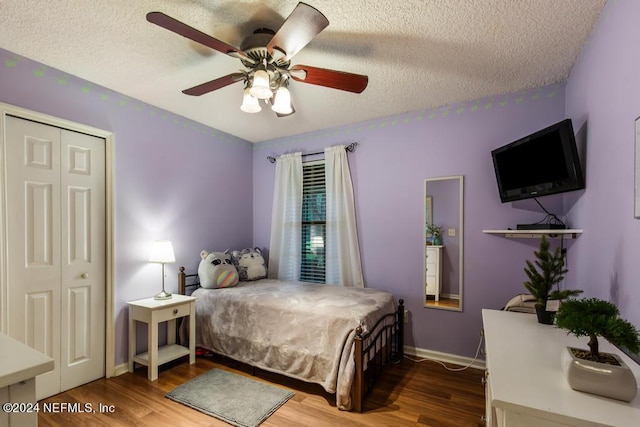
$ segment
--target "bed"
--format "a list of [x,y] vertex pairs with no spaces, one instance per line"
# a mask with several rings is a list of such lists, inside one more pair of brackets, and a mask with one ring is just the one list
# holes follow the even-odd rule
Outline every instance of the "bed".
[[390,293],[367,288],[354,288],[298,282],[291,282],[268,279],[240,283],[235,287],[219,289],[199,288],[197,274],[186,274],[184,267],[180,267],[178,277],[179,293],[196,296],[196,346],[255,367],[308,382],[320,384],[327,392],[335,393],[337,407],[343,410],[362,411],[365,396],[387,364],[400,361],[403,356],[404,305],[401,299],[397,302]]

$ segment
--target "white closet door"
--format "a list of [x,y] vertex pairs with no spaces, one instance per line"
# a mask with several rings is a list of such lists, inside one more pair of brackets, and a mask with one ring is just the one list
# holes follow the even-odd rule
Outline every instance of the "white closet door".
[[61,392],[104,376],[105,356],[105,286],[106,282],[105,261],[105,146],[104,139],[61,129],[61,240],[62,254],[61,311]]
[[9,335],[55,359],[55,369],[36,378],[37,399],[43,398],[103,376],[104,372],[105,249],[104,186],[104,141],[97,138],[18,118],[6,117],[7,220],[8,224],[7,243],[7,289],[9,306],[8,325]]
[[36,387],[39,394],[51,395],[60,392],[60,280],[61,276],[60,237],[60,130],[56,128],[8,116],[6,123],[7,216],[8,228],[7,238],[8,276],[8,334],[55,360],[55,369],[38,377]]

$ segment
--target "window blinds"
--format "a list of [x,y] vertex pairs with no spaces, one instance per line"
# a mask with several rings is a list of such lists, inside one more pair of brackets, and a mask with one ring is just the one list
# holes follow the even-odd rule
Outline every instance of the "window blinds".
[[307,162],[303,164],[303,191],[302,214],[302,246],[301,277],[302,281],[325,283],[325,251],[326,229],[326,200],[325,167],[324,160],[319,161]]

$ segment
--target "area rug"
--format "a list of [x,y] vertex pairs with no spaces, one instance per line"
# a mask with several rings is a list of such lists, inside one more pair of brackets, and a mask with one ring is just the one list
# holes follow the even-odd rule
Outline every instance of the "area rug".
[[197,377],[179,386],[167,393],[166,397],[233,425],[241,427],[253,427],[258,426],[295,394],[293,392],[259,381],[219,369],[213,369],[208,372]]

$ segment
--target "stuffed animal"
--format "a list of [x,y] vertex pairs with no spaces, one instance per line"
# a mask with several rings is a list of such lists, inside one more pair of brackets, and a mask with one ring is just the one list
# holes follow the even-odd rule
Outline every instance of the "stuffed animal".
[[235,286],[238,282],[239,277],[236,269],[231,260],[231,256],[228,251],[222,252],[208,252],[203,250],[200,255],[202,259],[198,268],[198,274],[201,287],[210,289],[230,287]]
[[251,249],[251,248],[240,251],[232,251],[232,263],[236,266],[241,281],[249,281],[261,279],[267,277],[267,269],[265,265],[265,261],[263,257],[260,249],[258,247]]

